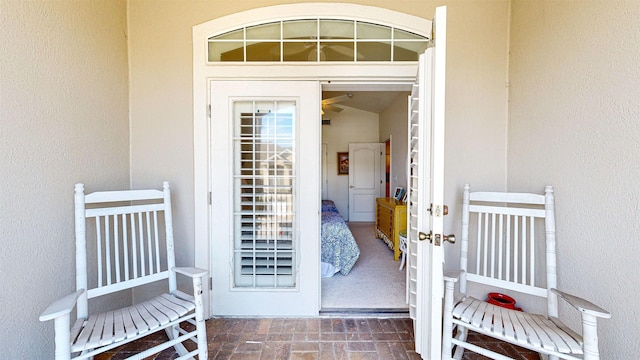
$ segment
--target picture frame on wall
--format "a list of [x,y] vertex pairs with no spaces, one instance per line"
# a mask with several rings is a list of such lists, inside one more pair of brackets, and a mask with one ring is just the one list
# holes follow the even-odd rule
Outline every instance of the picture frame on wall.
[[349,173],[349,153],[347,152],[339,152],[337,153],[338,175],[348,175]]

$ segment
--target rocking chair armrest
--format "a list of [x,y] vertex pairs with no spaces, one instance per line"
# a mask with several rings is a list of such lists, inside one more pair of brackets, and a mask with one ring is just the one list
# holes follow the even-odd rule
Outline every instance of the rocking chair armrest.
[[175,267],[171,269],[177,273],[184,275],[188,277],[194,278],[206,276],[208,274],[208,270],[192,267]]
[[76,304],[77,300],[85,291],[83,288],[77,291],[55,301],[48,306],[40,316],[39,319],[41,321],[46,321],[50,320],[55,319],[61,316],[70,314]]
[[447,282],[452,282],[454,283],[458,281],[460,277],[464,272],[464,270],[459,269],[461,270],[456,270],[446,271],[443,273],[444,281]]
[[592,315],[597,317],[606,318],[611,318],[611,314],[607,311],[588,301],[584,299],[561,291],[554,288],[549,289],[569,304],[581,312]]

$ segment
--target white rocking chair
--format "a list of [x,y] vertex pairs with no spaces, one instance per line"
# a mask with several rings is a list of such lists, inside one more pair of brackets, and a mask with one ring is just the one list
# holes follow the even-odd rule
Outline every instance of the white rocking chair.
[[[163,189],[95,192],[85,196],[83,184],[75,184],[76,292],[54,302],[40,315],[40,321],[55,320],[55,359],[90,359],[94,356],[158,331],[165,330],[170,340],[133,356],[128,359],[141,359],[173,346],[182,359],[191,359],[196,355],[202,360],[208,357],[202,297],[202,278],[209,272],[200,269],[175,267],[172,219],[169,183],[164,181]],[[88,299],[111,294],[160,280],[166,280],[168,292],[151,300],[120,309],[99,314],[88,314]],[[186,294],[176,289],[176,272],[192,279],[194,295]],[[70,314],[77,305],[77,319],[70,331]],[[193,341],[195,346],[186,345],[196,350],[188,351],[183,344],[187,341]],[[95,249],[96,253],[88,256],[89,249]],[[179,326],[186,321],[185,328]]]
[[[547,355],[552,359],[599,359],[596,322],[597,317],[611,318],[608,312],[585,300],[557,290],[554,206],[552,186],[545,187],[545,195],[518,193],[476,192],[471,194],[469,185],[464,186],[461,249],[461,271],[445,273],[443,359],[452,359],[452,351],[455,346],[453,358],[460,359],[465,349],[496,359],[511,359],[508,357],[467,342],[468,331],[473,331]],[[467,295],[467,282],[474,282],[501,289],[507,292],[517,292],[547,298],[547,316],[532,314],[490,304]],[[558,320],[558,297],[566,301],[582,313],[582,335],[577,334]],[[542,285],[536,278],[536,250],[540,241],[545,241],[546,255],[546,266],[540,271],[546,271],[546,284]],[[454,303],[454,287],[458,279],[462,299]],[[543,224],[546,236],[536,237],[536,230],[542,230]],[[468,260],[469,250],[475,255]],[[469,237],[470,227],[473,237]]]

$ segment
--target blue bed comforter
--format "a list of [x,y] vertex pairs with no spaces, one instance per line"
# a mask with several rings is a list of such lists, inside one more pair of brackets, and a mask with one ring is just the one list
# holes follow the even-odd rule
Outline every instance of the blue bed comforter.
[[321,248],[321,261],[333,265],[342,275],[348,275],[360,255],[360,250],[351,232],[343,218],[339,213],[333,201],[329,200],[322,200],[322,207]]

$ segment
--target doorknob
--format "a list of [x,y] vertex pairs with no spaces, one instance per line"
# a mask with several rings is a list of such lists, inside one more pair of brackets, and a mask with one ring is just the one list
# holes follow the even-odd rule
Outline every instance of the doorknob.
[[356,187],[352,185],[348,186],[351,188],[355,188]]
[[431,233],[427,233],[429,234],[423,232],[419,232],[418,235],[418,239],[422,241],[427,240],[430,242],[432,242],[432,240]]
[[455,244],[455,235],[453,234],[449,234],[451,235],[444,235],[443,237],[444,241],[447,241],[453,244],[454,242]]

